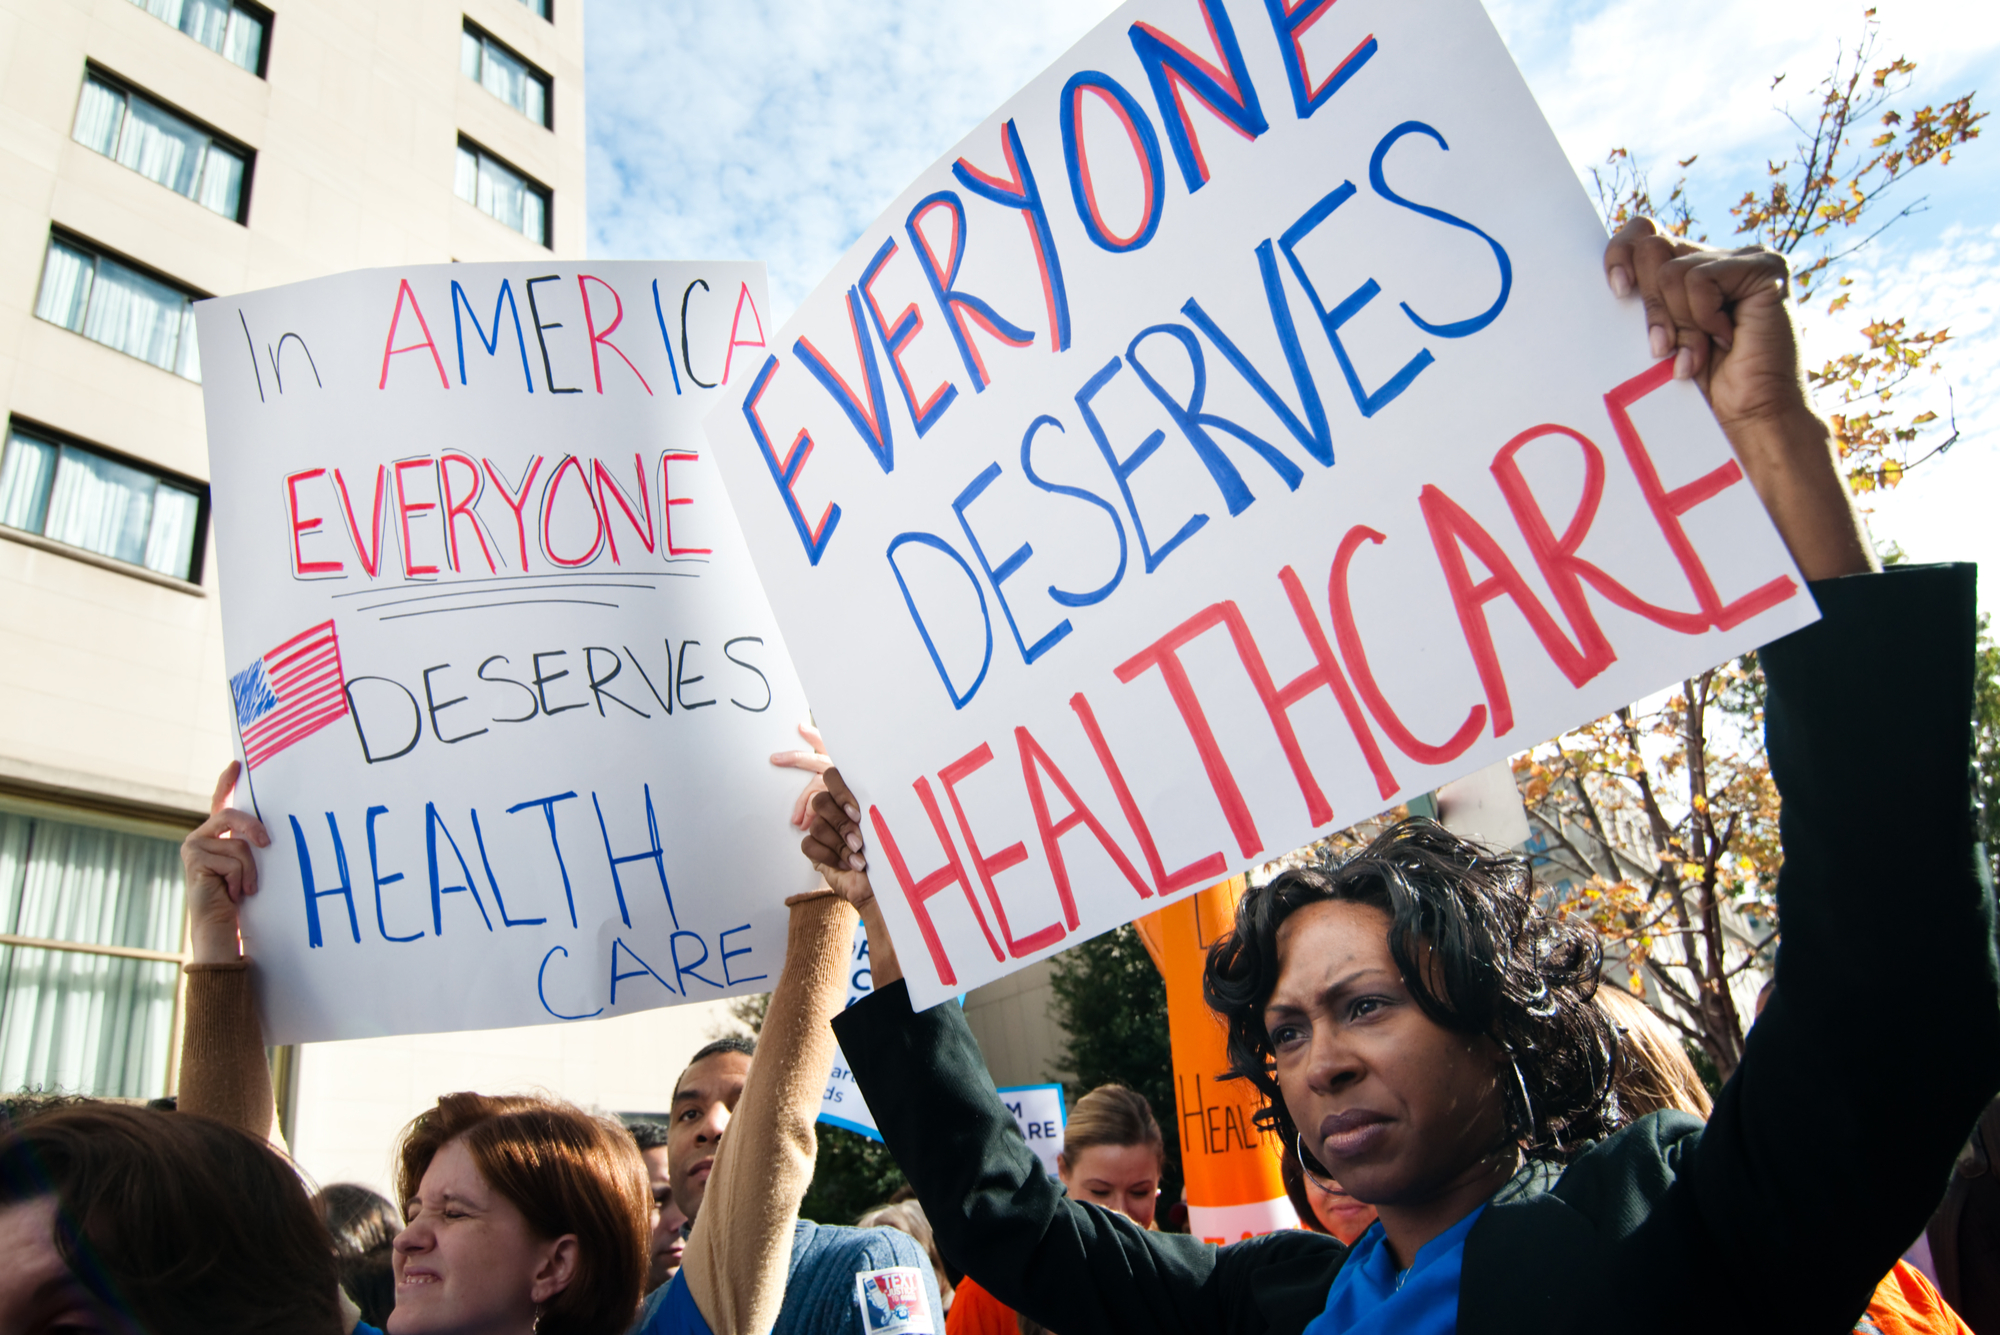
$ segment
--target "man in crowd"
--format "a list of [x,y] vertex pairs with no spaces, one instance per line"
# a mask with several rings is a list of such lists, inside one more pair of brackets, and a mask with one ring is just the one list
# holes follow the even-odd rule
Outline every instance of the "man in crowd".
[[674,1202],[671,1187],[668,1127],[660,1122],[642,1119],[632,1122],[628,1127],[645,1163],[653,1202],[652,1229],[649,1241],[649,1271],[645,1290],[650,1293],[667,1283],[680,1267],[685,1241],[682,1231],[688,1221]]
[[[925,1254],[915,1239],[893,1229],[832,1227],[801,1219],[796,1223],[781,1304],[772,1335],[820,1335],[825,1332],[943,1335],[939,1300]],[[731,1036],[700,1048],[676,1082],[670,1115],[667,1155],[673,1202],[693,1225],[709,1195],[717,1160],[753,1068],[757,1043],[748,1037]],[[674,1327],[653,1322],[669,1292],[665,1286],[648,1297],[638,1328],[650,1332]],[[754,1172],[773,1157],[748,1144],[732,1151],[735,1163]],[[825,1024],[822,1017],[786,1014],[775,1003],[765,1025]],[[769,1258],[738,1257],[726,1232],[716,1245],[731,1264],[752,1264]],[[792,1114],[808,1125],[815,1109],[795,1108]],[[747,1196],[760,1184],[739,1183]],[[883,1324],[882,1311],[892,1311],[895,1319]]]

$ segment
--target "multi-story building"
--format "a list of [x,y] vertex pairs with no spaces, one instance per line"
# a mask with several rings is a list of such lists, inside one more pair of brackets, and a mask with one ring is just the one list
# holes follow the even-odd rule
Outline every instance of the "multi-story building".
[[[192,301],[361,267],[466,260],[580,259],[584,253],[583,0],[0,0],[0,634],[0,1090],[43,1088],[140,1099],[174,1090],[184,915],[176,842],[205,813],[216,775],[232,754]],[[662,1108],[680,1056],[716,1028],[716,1016],[681,1011],[571,1030],[323,1044],[278,1056],[286,1119],[301,1160],[322,1179],[383,1180],[392,1130],[443,1088],[542,1086],[603,1107]]]

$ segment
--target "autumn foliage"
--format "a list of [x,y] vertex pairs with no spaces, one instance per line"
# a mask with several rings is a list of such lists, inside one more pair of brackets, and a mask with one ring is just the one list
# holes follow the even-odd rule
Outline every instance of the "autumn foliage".
[[1516,759],[1515,775],[1539,837],[1538,877],[1559,914],[1581,916],[1597,928],[1605,943],[1607,982],[1669,1002],[1660,1009],[1723,1080],[1741,1060],[1748,1019],[1739,994],[1755,992],[1776,940],[1775,877],[1779,863],[1778,797],[1762,747],[1763,682],[1753,655],[1708,671],[1652,701],[1625,708]]
[[[1778,797],[1762,747],[1763,682],[1753,654],[1541,746],[1515,762],[1516,775],[1542,845],[1540,879],[1558,912],[1584,916],[1606,940],[1608,981],[1647,996],[1719,1081],[1742,1059],[1748,1001],[1775,954]],[[1951,163],[1955,149],[1978,137],[1986,112],[1974,110],[1974,94],[1911,109],[1901,104],[1916,68],[1908,59],[1878,56],[1879,23],[1872,8],[1864,13],[1859,41],[1841,49],[1800,110],[1783,109],[1795,142],[1730,209],[1740,243],[1764,245],[1791,257],[1793,298],[1803,317],[1853,320],[1851,258],[1924,204],[1897,194],[1916,170]],[[1943,454],[1955,435],[1926,450],[1926,433],[1942,429],[1933,410],[1902,415],[1913,377],[1938,375],[1950,330],[1925,328],[1910,313],[1868,312],[1851,349],[1807,371],[1810,388],[1831,422],[1847,481],[1857,496],[1895,487],[1913,465]],[[1600,208],[1613,229],[1635,215],[1651,216],[1670,234],[1701,240],[1685,175],[1699,158],[1680,159],[1675,186],[1656,197],[1644,172],[1621,147],[1593,174]],[[1990,842],[2000,832],[2000,651],[1983,641],[1981,672],[1981,820]]]
[[[1896,104],[1912,83],[1916,66],[1907,59],[1878,57],[1879,21],[1873,8],[1864,12],[1860,38],[1839,52],[1832,67],[1812,89],[1804,111],[1782,110],[1796,136],[1790,155],[1767,162],[1765,181],[1745,191],[1730,210],[1744,244],[1764,245],[1792,259],[1792,296],[1803,314],[1816,305],[1829,318],[1848,313],[1854,279],[1841,269],[1890,227],[1923,208],[1924,199],[1909,200],[1885,215],[1893,194],[1921,167],[1949,165],[1956,149],[1978,137],[1987,112],[1974,109],[1974,93],[1910,110]],[[1910,467],[1947,450],[1955,435],[1925,453],[1917,450],[1925,431],[1939,429],[1934,409],[1903,416],[1892,403],[1916,375],[1939,375],[1949,329],[1913,327],[1908,316],[1873,313],[1855,328],[1858,345],[1808,370],[1808,380],[1831,423],[1850,485],[1857,495],[1893,488]],[[1593,174],[1602,211],[1613,228],[1634,216],[1649,215],[1675,236],[1690,236],[1697,225],[1687,194],[1686,172],[1699,158],[1680,159],[1681,178],[1662,198],[1654,199],[1644,170],[1620,147]],[[1780,73],[1771,86],[1780,89],[1787,77]]]

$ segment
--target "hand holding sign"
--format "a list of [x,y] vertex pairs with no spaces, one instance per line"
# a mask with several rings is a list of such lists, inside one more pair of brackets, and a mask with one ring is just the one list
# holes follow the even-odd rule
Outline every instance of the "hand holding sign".
[[811,723],[803,723],[798,727],[799,734],[811,745],[809,750],[776,752],[771,755],[770,762],[776,766],[802,769],[814,776],[801,791],[794,804],[791,820],[793,827],[802,829],[806,827],[809,803],[815,794],[824,790],[824,784],[819,778],[833,765],[818,731]]
[[1673,355],[1675,376],[1697,382],[1803,575],[1810,580],[1869,569],[1874,562],[1834,460],[1830,435],[1811,407],[1804,387],[1788,296],[1788,269],[1785,257],[1762,247],[1721,250],[1661,235],[1653,220],[1641,217],[1624,224],[1605,250],[1606,279],[1621,298],[1636,291],[1644,306],[1651,350],[1657,359]]
[[822,776],[825,789],[812,797],[806,837],[800,843],[801,852],[837,894],[857,910],[867,931],[873,988],[880,989],[904,977],[867,872],[866,842],[858,802],[837,768],[829,768]]
[[222,770],[211,799],[211,816],[186,837],[181,846],[187,889],[187,905],[192,959],[198,963],[225,962],[239,957],[238,910],[246,897],[257,893],[257,868],[252,848],[267,848],[270,841],[261,821],[249,813],[227,806],[241,770],[240,762],[233,762]]

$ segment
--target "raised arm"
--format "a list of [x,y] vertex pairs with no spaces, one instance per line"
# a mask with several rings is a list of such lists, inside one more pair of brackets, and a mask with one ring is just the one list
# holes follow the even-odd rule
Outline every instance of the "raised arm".
[[[1642,219],[1620,231],[1604,260],[1613,289],[1642,300],[1656,352],[1699,383],[1812,590],[1823,619],[1760,650],[1768,685],[1766,732],[1772,775],[1782,795],[1777,988],[1683,1175],[1684,1199],[1667,1204],[1752,1291],[1791,1297],[1784,1326],[1844,1329],[1935,1207],[1957,1146],[2000,1080],[2000,967],[1995,967],[1993,897],[1979,870],[1968,785],[1976,612],[1972,566],[1910,567],[1878,574],[1840,475],[1827,427],[1806,401],[1786,300],[1784,260],[1762,249],[1720,253],[1665,239]],[[1866,1209],[1854,1209],[1856,1182],[1865,1183]]]
[[830,1021],[844,999],[854,920],[852,909],[828,888],[793,898],[785,961],[770,1001],[750,1072],[720,1149],[681,1263],[688,1289],[710,1330],[720,1335],[771,1330],[782,1305],[798,1211],[813,1176],[816,1148],[814,1127],[836,1045]]
[[254,849],[269,846],[268,834],[257,817],[226,807],[241,766],[233,762],[220,776],[211,801],[211,815],[182,842],[191,946],[177,1107],[228,1123],[287,1152],[278,1123],[260,1021],[251,986],[249,960],[242,955],[238,925],[239,906],[258,889]]
[[[750,1074],[729,1123],[683,1256],[682,1273],[703,1320],[716,1335],[769,1331],[780,1311],[788,1278],[792,1236],[816,1160],[815,1124],[836,1045],[829,1022],[844,1000],[855,916],[847,904],[828,888],[787,900],[791,912],[785,961],[770,1000]],[[819,735],[809,724],[799,728],[810,749],[772,754],[770,763],[812,774],[792,810],[792,824],[804,827],[808,802],[825,788],[819,777],[831,767]]]
[[1663,235],[1650,218],[1625,223],[1605,249],[1606,280],[1620,297],[1636,297],[1643,309],[1654,357],[1674,357],[1676,378],[1693,380],[1700,388],[1804,577],[1811,581],[1880,569],[1837,465],[1830,426],[1812,408],[1803,375],[1788,297],[1788,264],[1783,256],[1764,248],[1713,249]]
[[[1321,1235],[1294,1231],[1221,1248],[1194,1237],[1145,1231],[1121,1214],[1069,1200],[1049,1178],[996,1093],[981,1054],[956,1002],[915,1014],[870,883],[857,802],[835,769],[827,773],[802,850],[840,894],[858,907],[867,928],[875,991],[836,1018],[834,1029],[878,1127],[923,1205],[942,1252],[1002,1302],[1056,1331],[1258,1333],[1274,1327],[1299,1329],[1321,1309],[1342,1247]],[[1252,1268],[1277,1265],[1294,1267],[1254,1292],[1244,1278]]]

